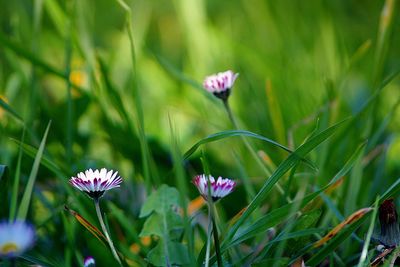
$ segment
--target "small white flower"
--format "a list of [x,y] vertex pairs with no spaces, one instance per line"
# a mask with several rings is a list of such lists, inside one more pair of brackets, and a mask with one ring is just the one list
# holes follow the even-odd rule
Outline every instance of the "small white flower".
[[119,187],[122,182],[122,178],[119,176],[117,171],[115,172],[112,170],[108,171],[104,167],[100,171],[97,169],[94,171],[91,169],[85,171],[85,173],[81,172],[77,174],[77,177],[72,177],[69,182],[75,187],[80,190],[88,194],[91,198],[96,199],[100,198],[104,193],[104,192],[113,188]]
[[29,248],[33,245],[35,237],[35,232],[32,226],[28,224],[23,221],[17,221],[13,222],[4,222],[0,223],[0,258],[11,258],[16,257],[22,254]]
[[203,84],[204,88],[209,92],[214,94],[217,97],[225,101],[226,101],[230,94],[230,90],[233,86],[236,79],[239,74],[234,72],[230,70],[227,71],[223,72],[222,72],[212,75],[206,77]]
[[214,177],[210,175],[207,176],[203,174],[202,175],[198,175],[193,178],[193,183],[195,184],[203,198],[207,200],[208,194],[209,194],[208,189],[208,180],[209,182],[211,187],[210,188],[210,194],[213,201],[216,201],[222,198],[231,193],[236,185],[236,182],[227,178],[223,179],[222,177],[218,177],[216,181]]

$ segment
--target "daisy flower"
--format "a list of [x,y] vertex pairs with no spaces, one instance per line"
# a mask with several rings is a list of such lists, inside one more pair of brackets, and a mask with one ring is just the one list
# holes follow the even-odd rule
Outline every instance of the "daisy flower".
[[225,101],[227,100],[230,94],[230,91],[233,86],[238,74],[230,70],[227,71],[223,72],[222,72],[212,75],[206,77],[203,83],[204,88],[209,92],[212,93],[217,97]]
[[236,182],[227,178],[218,177],[217,181],[213,176],[209,175],[201,174],[203,175],[198,175],[193,178],[193,182],[205,200],[207,200],[208,194],[209,194],[208,185],[208,180],[209,182],[211,187],[210,188],[210,193],[211,197],[214,202],[222,198],[231,193],[236,185]]
[[91,198],[95,199],[99,199],[105,192],[105,191],[109,190],[113,188],[119,187],[122,182],[122,178],[119,176],[117,171],[110,170],[110,171],[104,168],[100,170],[96,169],[96,170],[89,169],[84,172],[78,173],[77,176],[70,179],[70,183],[75,187],[80,190],[88,194]]
[[0,222],[0,258],[11,258],[16,257],[22,254],[33,245],[35,237],[35,232],[32,226],[28,224],[23,221],[17,221],[13,222]]

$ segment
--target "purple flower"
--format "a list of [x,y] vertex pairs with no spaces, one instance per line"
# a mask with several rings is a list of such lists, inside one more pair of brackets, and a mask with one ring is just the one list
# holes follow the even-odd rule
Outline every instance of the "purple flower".
[[95,261],[93,257],[91,256],[89,256],[85,258],[84,261],[84,267],[94,267],[95,265]]
[[225,101],[227,100],[230,94],[230,91],[233,86],[238,74],[230,70],[224,72],[222,72],[209,76],[206,77],[203,84],[204,88],[209,92],[212,93],[217,97]]
[[77,173],[77,177],[72,177],[69,182],[75,187],[80,190],[88,194],[91,198],[95,199],[99,199],[104,193],[104,192],[113,188],[119,187],[122,182],[122,178],[119,176],[117,171],[115,172],[112,170],[108,171],[104,167],[100,171],[97,169],[93,171],[92,169],[87,170],[84,172]]
[[210,194],[213,201],[216,201],[222,198],[231,193],[236,185],[236,182],[227,178],[223,179],[222,177],[218,177],[217,181],[213,176],[209,175],[201,174],[203,175],[198,175],[193,178],[193,182],[205,200],[207,200],[207,198],[209,194],[208,185],[208,180],[209,182],[211,187],[210,188]]
[[12,222],[4,222],[0,223],[0,258],[11,258],[16,257],[22,254],[29,248],[33,245],[35,237],[35,232],[33,227],[29,224],[23,221],[16,221]]

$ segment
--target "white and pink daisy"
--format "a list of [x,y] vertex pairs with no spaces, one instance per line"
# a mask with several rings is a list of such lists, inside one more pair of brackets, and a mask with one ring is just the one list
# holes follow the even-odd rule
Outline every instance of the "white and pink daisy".
[[14,222],[4,222],[0,223],[0,258],[12,258],[17,257],[22,254],[32,246],[34,242],[35,238],[35,232],[33,227],[23,221],[16,221]]
[[230,94],[230,91],[233,86],[236,79],[239,74],[234,72],[230,70],[224,72],[222,72],[212,75],[206,77],[203,83],[204,88],[209,92],[214,94],[217,97],[225,101],[226,101]]
[[236,182],[227,178],[218,177],[217,181],[213,176],[209,175],[201,174],[203,175],[198,175],[193,178],[193,182],[205,200],[207,200],[209,194],[208,185],[208,181],[210,184],[210,195],[212,199],[214,202],[222,198],[231,193],[234,189],[236,185]]
[[104,192],[113,188],[119,187],[122,182],[122,178],[119,176],[117,171],[114,172],[113,170],[108,171],[104,167],[100,170],[96,169],[96,170],[89,169],[84,172],[77,173],[77,176],[70,179],[70,183],[75,187],[80,190],[88,194],[91,198],[95,199],[99,199],[104,193]]

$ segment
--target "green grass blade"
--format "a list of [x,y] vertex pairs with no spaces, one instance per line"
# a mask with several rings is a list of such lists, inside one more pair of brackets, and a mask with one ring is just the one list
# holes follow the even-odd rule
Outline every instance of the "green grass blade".
[[311,138],[292,153],[285,161],[280,164],[275,172],[267,180],[261,189],[240,218],[234,226],[229,231],[226,238],[223,243],[229,242],[240,227],[245,223],[252,213],[262,202],[266,197],[273,187],[278,180],[298,162],[302,158],[306,155],[321,143],[327,139],[337,131],[346,121],[342,121],[316,135]]
[[374,67],[373,79],[374,85],[378,84],[378,83],[383,72],[385,60],[386,60],[387,56],[391,32],[393,24],[393,20],[396,10],[396,0],[386,0],[382,9],[380,19],[377,38],[377,44],[374,61],[375,61]]
[[382,201],[395,196],[400,190],[400,178],[398,178],[382,195],[380,199],[382,200]]
[[326,246],[321,249],[315,254],[306,262],[306,266],[315,266],[319,264],[319,263],[329,256],[331,252],[332,252],[352,234],[357,228],[363,224],[368,217],[368,214],[367,214],[361,218],[360,219],[343,230],[326,245]]
[[360,258],[359,262],[357,266],[358,267],[366,266],[368,263],[366,262],[367,258],[368,249],[370,242],[374,229],[376,218],[376,217],[378,210],[379,201],[379,197],[378,196],[375,202],[374,209],[374,210],[372,214],[371,219],[370,225],[364,243]]
[[[10,207],[10,213],[9,217],[10,221],[14,220],[15,218],[17,207],[18,193],[21,170],[22,152],[23,154],[22,146],[20,145],[19,147],[18,158],[16,167],[14,180],[12,192]],[[25,133],[25,129],[24,127],[23,132],[21,139],[21,145],[24,141]]]
[[276,225],[283,221],[285,219],[294,214],[290,214],[290,210],[292,209],[293,205],[297,205],[301,209],[304,207],[314,199],[321,193],[338,181],[338,180],[349,172],[362,152],[367,142],[363,142],[348,160],[345,164],[336,174],[327,185],[326,185],[321,189],[306,196],[302,199],[285,205],[279,208],[272,211],[266,215],[260,218],[255,222],[248,227],[244,229],[230,242],[225,245],[222,249],[224,251],[229,248],[246,240],[266,231],[267,229]]
[[48,133],[50,128],[51,122],[49,122],[46,129],[41,142],[37,153],[33,164],[31,172],[29,176],[28,182],[23,195],[18,211],[17,218],[23,220],[26,218],[28,211],[33,190],[34,183],[35,183],[41,160],[44,150]]
[[13,117],[17,119],[17,121],[22,122],[20,123],[24,123],[22,117],[18,115],[18,113],[7,103],[1,98],[0,99],[0,106],[6,111],[10,113]]
[[[67,171],[63,169],[51,160],[48,156],[44,155],[42,155],[40,163],[42,165],[51,171],[55,174],[61,174],[62,176],[66,176]],[[38,152],[38,149],[30,145],[22,143],[21,141],[14,139],[10,139],[13,141],[17,143],[22,149],[24,153],[33,158],[35,158],[35,156]]]
[[[205,144],[221,140],[230,137],[241,136],[245,136],[250,137],[261,140],[280,148],[284,150],[289,153],[294,153],[290,149],[279,143],[268,138],[252,132],[244,130],[226,130],[228,131],[217,132],[219,133],[212,134],[202,139],[196,143],[188,150],[184,153],[183,157],[185,160],[187,159],[196,152],[199,147]],[[316,167],[310,162],[308,160],[304,159],[304,160],[311,168],[316,169]]]

